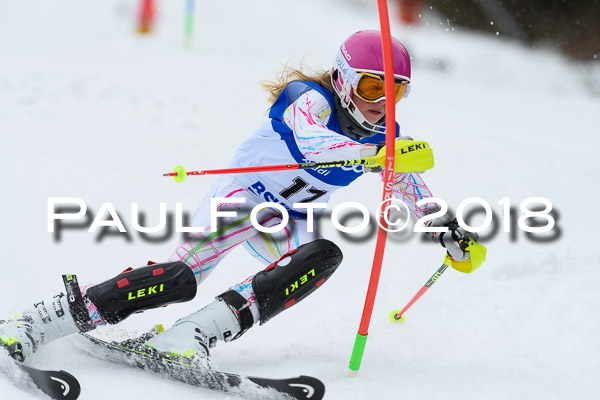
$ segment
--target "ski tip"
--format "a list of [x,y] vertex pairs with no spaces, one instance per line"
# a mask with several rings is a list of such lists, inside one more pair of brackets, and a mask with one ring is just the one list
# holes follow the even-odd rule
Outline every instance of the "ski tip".
[[49,378],[53,381],[58,385],[57,391],[60,399],[73,400],[78,399],[81,393],[81,387],[77,379],[72,375],[66,371],[60,370],[58,377],[52,376]]
[[294,399],[320,400],[324,397],[325,391],[325,386],[323,382],[314,377],[302,375],[294,378],[284,379],[273,379],[254,377],[246,377],[252,382],[264,388],[271,388]]
[[74,376],[67,372],[62,370],[58,371],[44,370],[39,369],[19,363],[18,364],[30,377],[35,385],[52,399],[59,400],[74,400],[78,399],[81,393],[81,388],[79,382]]
[[325,392],[325,386],[323,382],[318,379],[314,377],[309,376],[301,375],[296,383],[288,383],[289,386],[295,390],[288,392],[298,399],[323,399]]

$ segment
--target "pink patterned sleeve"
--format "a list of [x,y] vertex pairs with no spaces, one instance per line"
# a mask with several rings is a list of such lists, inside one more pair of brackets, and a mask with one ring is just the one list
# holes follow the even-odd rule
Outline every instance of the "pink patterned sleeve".
[[428,203],[419,208],[416,204],[418,201],[427,198],[433,197],[433,195],[419,174],[413,173],[397,173],[395,177],[395,183],[393,189],[393,196],[403,201],[417,218],[420,218],[437,210],[435,203]]
[[331,116],[331,108],[325,97],[315,90],[310,90],[302,95],[285,110],[283,117],[284,121],[293,132],[299,151],[310,161],[331,161],[360,158],[359,151],[362,145],[339,133],[329,130],[326,126]]

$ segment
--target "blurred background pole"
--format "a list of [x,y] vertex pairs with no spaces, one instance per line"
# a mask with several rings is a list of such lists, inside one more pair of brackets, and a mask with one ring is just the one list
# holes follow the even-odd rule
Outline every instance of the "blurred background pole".
[[141,34],[147,34],[152,32],[155,18],[156,9],[156,5],[154,0],[140,0],[139,7],[137,32]]
[[185,26],[184,28],[185,42],[187,46],[191,45],[192,37],[193,36],[194,18],[195,0],[186,0]]
[[408,25],[417,25],[421,14],[422,0],[397,0],[398,15],[399,19],[403,24]]

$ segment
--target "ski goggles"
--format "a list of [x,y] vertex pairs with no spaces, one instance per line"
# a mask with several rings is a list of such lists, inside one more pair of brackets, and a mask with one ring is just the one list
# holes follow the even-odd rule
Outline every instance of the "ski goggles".
[[[382,76],[372,72],[357,72],[351,67],[340,49],[336,57],[335,64],[338,69],[345,79],[349,81],[356,96],[365,101],[371,103],[380,101],[385,99],[385,84]],[[396,104],[410,90],[409,79],[395,74],[394,94]]]
[[[356,95],[364,101],[369,102],[376,102],[385,99],[385,84],[383,78],[377,75],[371,74],[372,73],[361,72],[357,83],[353,90]],[[408,88],[409,81],[399,78],[395,78],[394,89],[395,103],[399,102],[404,96]]]

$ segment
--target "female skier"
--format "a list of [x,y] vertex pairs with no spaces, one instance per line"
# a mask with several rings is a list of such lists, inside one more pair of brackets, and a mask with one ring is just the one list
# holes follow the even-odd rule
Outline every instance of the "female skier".
[[[118,323],[133,313],[168,304],[192,300],[198,287],[230,251],[241,244],[267,267],[221,293],[213,302],[196,312],[179,320],[169,329],[140,344],[138,350],[179,357],[205,358],[217,342],[237,339],[256,323],[262,324],[301,300],[322,285],[342,262],[342,253],[336,245],[308,229],[312,222],[307,216],[312,210],[292,207],[296,203],[326,203],[334,191],[350,184],[365,172],[361,166],[310,170],[292,170],[231,175],[222,177],[199,206],[192,221],[193,227],[204,227],[184,240],[166,262],[128,270],[105,282],[95,285],[79,286],[75,276],[65,275],[66,296],[61,293],[46,302],[40,302],[14,319],[0,322],[0,341],[13,357],[22,360],[38,349],[39,345],[69,334],[88,331],[100,325]],[[381,35],[378,31],[361,31],[353,34],[339,46],[332,70],[311,76],[287,67],[278,82],[265,83],[272,100],[269,116],[263,125],[238,148],[230,167],[355,159],[375,156],[384,140],[385,105]],[[417,173],[395,173],[394,196],[405,202],[418,219],[433,210],[416,207],[417,200],[433,196]],[[409,94],[411,74],[409,55],[401,42],[392,39],[396,103]],[[447,233],[431,235],[433,240],[442,244],[455,261],[469,260],[470,254],[459,246],[459,241],[468,233],[445,218],[430,220],[430,226],[449,226]],[[257,204],[272,201],[284,208],[289,216],[274,207],[261,208],[255,216],[250,213]],[[260,232],[252,222],[252,218],[264,228],[286,227],[275,234]],[[211,208],[220,212],[216,227],[211,217]],[[315,216],[321,215],[324,209],[316,209]]]

